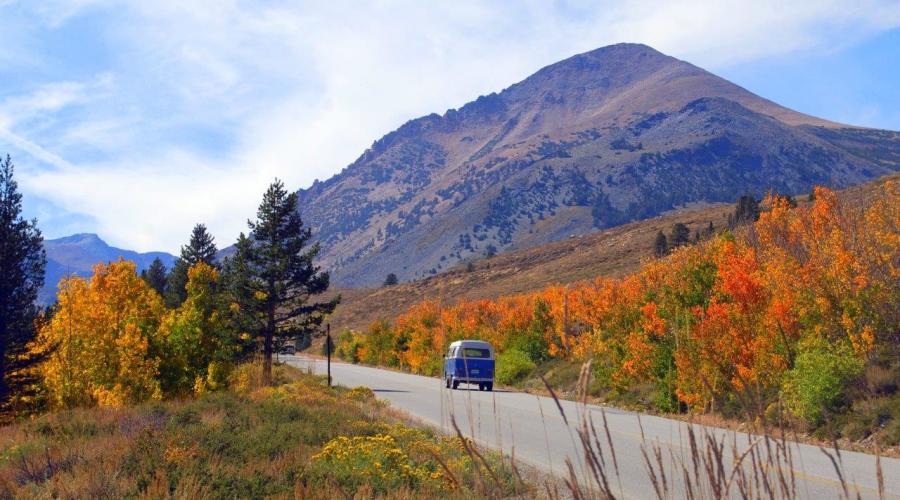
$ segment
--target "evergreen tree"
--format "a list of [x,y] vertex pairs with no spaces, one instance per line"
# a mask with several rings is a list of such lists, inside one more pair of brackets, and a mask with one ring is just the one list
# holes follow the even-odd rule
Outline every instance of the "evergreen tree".
[[708,226],[706,230],[706,236],[709,237],[713,236],[715,233],[715,228],[712,221],[710,221]]
[[257,213],[257,220],[248,222],[251,232],[248,244],[244,246],[242,258],[247,263],[249,297],[250,302],[243,306],[258,320],[264,355],[263,380],[267,383],[271,382],[272,355],[276,337],[290,337],[312,331],[319,326],[327,314],[332,313],[340,300],[339,296],[327,302],[313,302],[313,297],[326,292],[329,286],[329,274],[314,265],[314,261],[319,251],[319,244],[311,244],[311,230],[305,227],[297,209],[297,193],[287,193],[282,182],[277,179],[266,191]]
[[217,249],[213,237],[209,234],[205,225],[200,223],[193,228],[189,242],[187,246],[182,246],[180,258],[176,260],[168,279],[165,298],[167,307],[176,308],[187,299],[186,287],[188,280],[188,270],[201,261],[215,268],[219,267],[215,260]]
[[690,243],[690,229],[683,223],[676,223],[673,227],[671,235],[669,239],[670,248],[674,248]]
[[667,254],[668,250],[668,244],[667,239],[665,235],[662,231],[658,231],[654,244],[654,252],[657,257],[661,257]]
[[27,355],[26,344],[35,337],[35,321],[39,314],[39,310],[35,303],[39,289],[43,286],[46,263],[46,256],[43,246],[43,239],[36,220],[27,221],[22,218],[21,194],[13,177],[14,169],[11,159],[8,155],[5,160],[0,161],[0,271],[0,343],[0,406],[7,415],[13,408],[14,400],[23,395],[32,382],[26,370],[36,359]]
[[181,254],[181,258],[186,261],[192,266],[198,263],[203,262],[213,267],[217,267],[216,260],[216,255],[218,250],[214,242],[213,236],[209,234],[205,225],[200,223],[193,228],[189,243],[186,247],[182,247]]
[[148,285],[155,290],[162,296],[164,296],[168,277],[168,272],[166,267],[158,257],[154,259],[149,267],[141,272],[141,277]]
[[[261,325],[254,313],[255,302],[253,281],[250,271],[248,258],[252,250],[252,242],[242,232],[234,246],[235,250],[233,255],[225,258],[222,266],[221,289],[220,300],[226,303],[222,309],[227,316],[227,322],[230,328],[241,333],[246,333],[255,338],[261,329]],[[237,357],[244,358],[252,354],[255,344],[246,341]]]
[[732,224],[737,225],[754,222],[758,220],[760,212],[759,203],[753,196],[748,195],[744,195],[739,198],[737,203],[732,221]]
[[383,286],[387,287],[397,285],[399,281],[397,275],[394,273],[389,273],[386,277],[385,282],[384,280]]

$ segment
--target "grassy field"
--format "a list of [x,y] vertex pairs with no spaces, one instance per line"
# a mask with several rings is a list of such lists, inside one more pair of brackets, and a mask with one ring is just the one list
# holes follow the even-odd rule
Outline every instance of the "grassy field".
[[480,452],[466,439],[438,435],[409,425],[376,401],[370,389],[326,388],[322,379],[285,366],[277,366],[275,386],[262,388],[257,382],[258,366],[246,365],[234,372],[229,390],[206,394],[196,399],[117,409],[84,409],[48,414],[0,429],[0,497],[9,498],[315,498],[386,497],[390,498],[508,496],[525,490],[511,466],[499,456]]

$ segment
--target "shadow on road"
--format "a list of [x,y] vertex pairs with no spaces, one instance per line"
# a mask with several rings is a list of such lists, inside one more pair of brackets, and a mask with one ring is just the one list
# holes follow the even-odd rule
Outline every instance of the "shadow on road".
[[406,390],[385,389],[372,389],[373,392],[378,393],[406,393],[411,392]]

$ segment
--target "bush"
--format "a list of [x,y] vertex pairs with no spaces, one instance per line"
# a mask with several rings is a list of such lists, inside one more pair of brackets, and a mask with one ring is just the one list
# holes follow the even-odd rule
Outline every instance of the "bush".
[[801,345],[794,368],[787,372],[784,387],[787,407],[794,415],[813,425],[821,425],[827,412],[836,409],[844,394],[845,389],[850,381],[862,374],[864,363],[849,346],[838,344],[829,345],[824,339],[816,339]]
[[496,363],[496,379],[500,384],[513,385],[521,381],[526,377],[535,369],[536,365],[525,353],[517,349],[510,349],[498,355]]

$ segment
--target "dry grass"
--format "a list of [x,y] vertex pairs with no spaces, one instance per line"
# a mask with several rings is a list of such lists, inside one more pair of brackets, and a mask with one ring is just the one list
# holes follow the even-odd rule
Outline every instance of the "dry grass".
[[685,209],[669,214],[525,250],[509,252],[473,262],[474,269],[470,271],[463,265],[432,277],[390,287],[374,289],[341,289],[342,303],[330,320],[335,332],[347,328],[362,331],[376,319],[392,319],[414,304],[426,299],[437,299],[449,305],[463,299],[483,299],[532,291],[556,284],[565,284],[602,276],[620,276],[637,270],[642,260],[652,256],[654,239],[658,230],[668,234],[675,223],[685,223],[693,230],[703,231],[711,221],[716,228],[723,229],[727,222],[727,215],[733,211],[731,204]]
[[[749,434],[715,433],[689,423],[683,427],[681,451],[646,440],[641,424],[641,451],[646,479],[658,499],[678,498],[697,499],[740,498],[750,499],[795,498],[800,497],[800,488],[795,466],[794,443],[784,432],[764,427],[754,427]],[[577,439],[587,471],[583,474],[571,459],[566,460],[566,486],[568,494],[575,499],[616,498],[624,495],[615,448],[604,411],[600,423],[595,422],[586,406],[592,371],[589,361],[583,365],[578,383],[583,411],[571,423],[577,430]],[[849,482],[844,472],[840,449],[819,447],[831,463],[839,482],[839,499],[859,498],[859,488]],[[879,456],[873,474],[877,478],[878,498],[885,498],[883,472]],[[564,421],[569,424],[569,419],[549,382],[546,387]]]
[[[442,436],[410,426],[375,400],[370,391],[326,387],[322,378],[285,366],[276,366],[276,385],[263,388],[255,375],[260,369],[249,365],[235,372],[232,389],[188,400],[117,409],[82,409],[44,415],[33,420],[0,428],[0,497],[7,498],[328,498],[500,497],[528,489],[501,456],[474,449],[468,441]],[[414,470],[416,474],[378,474],[380,465],[365,460],[380,459],[382,450],[325,463],[319,458],[327,445],[343,435],[363,443],[388,441],[401,449],[398,468]]]

